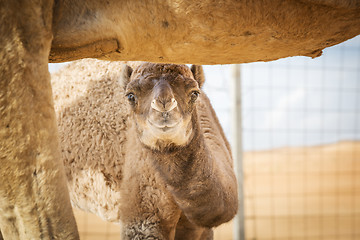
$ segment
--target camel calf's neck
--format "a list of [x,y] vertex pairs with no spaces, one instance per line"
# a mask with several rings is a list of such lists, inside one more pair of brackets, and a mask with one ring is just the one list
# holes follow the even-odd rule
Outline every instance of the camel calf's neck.
[[[237,210],[237,195],[236,180],[231,167],[224,165],[222,158],[226,158],[230,161],[230,155],[222,156],[224,149],[219,150],[227,145],[215,147],[205,140],[204,133],[200,123],[201,120],[195,109],[193,116],[193,126],[194,134],[193,138],[188,145],[166,151],[153,151],[154,157],[152,158],[157,170],[161,173],[161,176],[167,186],[168,190],[172,193],[176,202],[187,218],[192,222],[200,226],[210,228],[219,225],[232,219]],[[204,101],[209,101],[205,98]]]

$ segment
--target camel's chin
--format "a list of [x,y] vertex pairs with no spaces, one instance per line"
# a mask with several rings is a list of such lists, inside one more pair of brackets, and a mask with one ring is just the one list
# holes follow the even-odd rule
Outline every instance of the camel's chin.
[[177,128],[175,127],[169,127],[165,126],[163,127],[157,128],[159,132],[162,132],[164,134],[173,132],[177,130]]

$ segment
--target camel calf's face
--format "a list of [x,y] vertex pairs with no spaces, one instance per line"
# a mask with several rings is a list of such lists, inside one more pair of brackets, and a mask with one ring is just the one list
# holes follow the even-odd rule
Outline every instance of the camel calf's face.
[[151,148],[159,150],[175,146],[182,146],[186,144],[190,141],[192,134],[192,123],[191,119],[195,104],[200,92],[199,82],[194,79],[195,74],[185,65],[161,64],[144,63],[138,67],[131,73],[131,70],[127,69],[128,77],[128,81],[126,87],[126,96],[132,109],[138,132],[141,142]]

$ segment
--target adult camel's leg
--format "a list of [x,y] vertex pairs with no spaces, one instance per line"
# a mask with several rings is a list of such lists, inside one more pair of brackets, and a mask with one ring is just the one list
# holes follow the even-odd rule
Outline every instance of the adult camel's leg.
[[52,37],[52,1],[48,0],[26,1],[1,0],[0,5],[0,125],[0,226],[4,239],[79,239],[78,234],[68,195],[63,167],[60,160],[58,146],[58,140],[49,74],[47,65]]

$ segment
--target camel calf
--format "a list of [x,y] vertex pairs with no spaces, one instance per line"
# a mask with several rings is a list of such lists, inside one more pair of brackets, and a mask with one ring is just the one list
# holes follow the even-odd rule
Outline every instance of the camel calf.
[[230,147],[208,98],[201,88],[204,82],[203,67],[193,65],[190,69],[184,65],[142,63],[133,68],[118,62],[105,62],[97,60],[82,60],[70,65],[53,77],[54,94],[62,152],[72,204],[76,207],[96,214],[106,220],[121,223],[123,239],[212,239],[212,228],[232,219],[237,211],[237,189],[231,154]]

